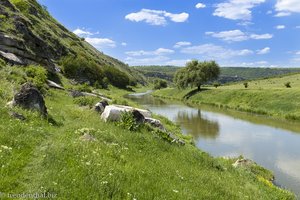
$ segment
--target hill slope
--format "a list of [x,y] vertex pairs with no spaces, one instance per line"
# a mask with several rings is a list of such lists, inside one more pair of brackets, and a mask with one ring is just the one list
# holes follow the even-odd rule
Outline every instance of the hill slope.
[[106,66],[115,68],[127,74],[132,82],[143,82],[143,78],[132,69],[120,61],[104,54],[100,52],[86,42],[68,30],[49,15],[46,9],[40,5],[34,0],[0,0],[0,57],[13,64],[23,65],[34,64],[39,64],[45,66],[50,71],[55,71],[57,66],[64,65],[69,60],[75,60],[82,63],[77,69],[72,62],[68,68],[73,68],[72,73],[68,73],[69,77],[79,78],[91,81],[100,77],[91,77],[91,74],[100,73],[97,69]]

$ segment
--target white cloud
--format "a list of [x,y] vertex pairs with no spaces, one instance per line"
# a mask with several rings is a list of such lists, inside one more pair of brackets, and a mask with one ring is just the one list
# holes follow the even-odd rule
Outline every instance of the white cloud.
[[180,22],[185,22],[189,18],[189,14],[184,12],[179,14],[175,14],[160,10],[153,10],[147,9],[143,9],[140,11],[135,13],[131,13],[125,16],[125,19],[136,22],[139,22],[144,21],[149,24],[154,25],[166,25],[167,23],[167,19],[168,17],[171,21],[179,23]]
[[228,30],[230,31],[214,32],[206,32],[206,35],[210,35],[211,36],[225,41],[234,42],[243,41],[251,39],[257,39],[255,40],[262,39],[270,39],[274,36],[270,34],[260,34],[262,35],[255,34],[251,34],[245,33],[239,30]]
[[279,29],[285,29],[285,25],[278,25],[274,28]]
[[277,0],[277,2],[275,6],[275,10],[279,13],[275,16],[281,17],[282,16],[287,16],[291,14],[292,13],[300,13],[300,5],[299,0]]
[[260,4],[265,2],[265,0],[228,0],[228,1],[221,3],[220,3],[216,5],[216,9],[213,14],[215,16],[223,17],[228,19],[235,20],[248,20],[248,21],[252,19],[252,13],[251,9],[256,6]]
[[167,61],[169,61],[169,58],[164,56],[154,56],[156,57],[143,58],[139,58],[127,57],[125,60],[128,64],[133,65],[162,65]]
[[248,39],[248,36],[243,32],[239,30],[231,30],[229,31],[215,32],[206,32],[206,35],[211,35],[213,37],[221,39],[225,41],[243,41]]
[[227,49],[221,46],[219,46],[212,44],[203,44],[203,45],[187,47],[182,49],[181,52],[187,54],[197,55],[201,55],[205,57],[207,59],[228,59],[237,56],[244,56],[248,55],[253,54],[253,51],[248,49],[237,50]]
[[146,51],[142,50],[138,51],[129,51],[124,53],[127,54],[127,55],[135,57],[136,56],[159,56],[173,54],[174,52],[174,50],[162,48],[158,48],[157,50],[153,51]]
[[194,6],[198,9],[205,8],[206,6],[206,5],[202,3],[198,3]]
[[181,41],[182,42],[178,42],[172,47],[176,48],[180,48],[184,46],[190,46],[191,44],[191,42]]
[[73,31],[73,33],[80,37],[86,37],[94,35],[96,33],[92,33],[83,29],[77,28],[77,29]]
[[282,17],[289,16],[292,14],[289,12],[279,12],[273,16],[278,17]]
[[123,46],[127,46],[127,43],[126,42],[122,42],[121,45]]
[[270,51],[271,50],[270,47],[265,47],[265,48],[258,50],[257,49],[257,54],[263,55],[264,54],[268,54]]
[[178,66],[185,66],[187,62],[192,61],[189,59],[179,59],[177,60],[172,60],[165,62],[165,65]]
[[110,39],[106,38],[94,38],[89,37],[85,38],[85,40],[96,48],[99,49],[108,48],[112,48],[116,47],[116,42]]
[[250,37],[252,39],[258,40],[265,39],[269,39],[273,38],[273,35],[271,34],[251,34]]

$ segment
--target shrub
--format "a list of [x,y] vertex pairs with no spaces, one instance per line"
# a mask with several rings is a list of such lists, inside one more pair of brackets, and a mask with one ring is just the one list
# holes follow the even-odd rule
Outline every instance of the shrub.
[[8,81],[16,83],[20,85],[26,82],[26,74],[22,68],[15,66],[10,68],[9,67],[9,71],[6,77],[6,78]]
[[119,88],[125,88],[129,85],[130,81],[130,80],[127,74],[121,71],[114,67],[104,66],[102,69],[104,76],[107,77],[107,78],[112,85]]
[[60,62],[62,66],[63,72],[64,73],[66,77],[70,78],[81,79],[86,79],[90,81],[93,85],[97,80],[100,84],[102,84],[102,80],[104,77],[102,70],[101,70],[99,65],[82,53],[80,53],[75,56],[67,56],[63,58]]
[[249,83],[245,82],[243,84],[245,88],[248,88],[248,84]]
[[75,104],[79,105],[80,106],[89,106],[91,109],[99,100],[99,98],[90,96],[83,96],[85,97],[80,97],[76,98],[73,100]]
[[214,82],[213,85],[216,89],[217,88],[222,85],[218,82]]
[[32,82],[37,88],[41,90],[44,89],[45,84],[47,80],[47,70],[44,68],[40,66],[37,66],[31,65],[25,68],[25,72],[27,76],[28,81]]
[[130,112],[123,112],[121,115],[121,119],[119,123],[118,121],[118,126],[119,126],[130,131],[136,131],[140,130],[141,126],[141,124],[137,123],[133,116],[134,115]]
[[291,83],[290,82],[286,82],[285,84],[284,82],[285,87],[287,88],[291,88]]
[[82,92],[87,92],[91,93],[92,91],[91,87],[86,83],[82,84],[76,87],[76,89]]

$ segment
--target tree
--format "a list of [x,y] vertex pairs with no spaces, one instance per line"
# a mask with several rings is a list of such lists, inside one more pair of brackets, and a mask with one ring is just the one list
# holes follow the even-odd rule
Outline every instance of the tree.
[[154,82],[154,89],[158,90],[157,89],[167,88],[168,87],[167,82],[167,81],[160,79],[155,79]]
[[243,84],[245,88],[248,88],[248,82],[244,82]]
[[214,61],[208,61],[200,62],[196,60],[195,60],[188,62],[186,65],[186,67],[181,69],[176,72],[174,77],[174,81],[178,88],[185,88],[189,86],[198,88],[199,92],[201,87],[206,82],[214,80],[218,78],[220,73],[220,68],[218,64]]

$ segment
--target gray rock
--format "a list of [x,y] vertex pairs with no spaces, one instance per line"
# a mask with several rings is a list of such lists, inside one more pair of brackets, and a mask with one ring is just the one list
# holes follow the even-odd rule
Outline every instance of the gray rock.
[[48,86],[54,88],[64,90],[64,88],[60,85],[52,81],[48,80],[47,81]]
[[23,65],[24,63],[19,57],[12,53],[8,53],[1,51],[0,52],[0,57],[9,62],[14,64]]
[[101,119],[105,121],[105,122],[110,121],[119,121],[121,118],[121,114],[124,112],[131,112],[135,110],[139,111],[145,118],[151,116],[151,112],[147,110],[140,109],[131,107],[130,106],[114,105],[108,105],[110,106],[106,106],[104,111],[101,115]]
[[82,92],[75,90],[71,90],[70,95],[74,98],[78,97],[85,96]]
[[131,111],[133,115],[133,117],[137,123],[144,123],[145,122],[145,118],[138,110],[134,110],[132,111]]
[[14,118],[18,119],[22,121],[26,120],[26,119],[23,115],[12,111],[12,112],[9,113],[10,116]]
[[246,168],[251,167],[251,166],[256,164],[255,162],[249,159],[239,159],[233,164],[232,164],[235,168],[242,167],[242,168]]
[[156,128],[158,128],[163,131],[166,131],[165,127],[163,125],[160,121],[161,120],[153,119],[155,118],[146,117],[145,119],[145,123],[147,123]]
[[107,101],[106,100],[102,100],[104,101],[98,102],[95,106],[95,111],[99,112],[101,114],[104,112],[105,108],[105,107],[109,105]]
[[25,109],[37,110],[38,111],[43,115],[46,116],[47,114],[47,110],[44,99],[42,95],[38,89],[34,86],[29,83],[26,83],[22,85],[21,89],[14,97],[14,105],[19,106]]

